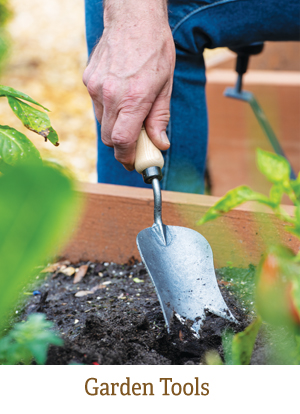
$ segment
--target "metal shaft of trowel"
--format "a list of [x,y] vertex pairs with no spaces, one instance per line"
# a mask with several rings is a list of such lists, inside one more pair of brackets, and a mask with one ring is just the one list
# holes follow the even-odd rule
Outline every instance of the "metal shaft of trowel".
[[158,227],[160,230],[161,235],[164,241],[164,244],[166,244],[166,238],[164,226],[162,220],[162,204],[161,189],[159,180],[155,177],[152,181],[152,184],[154,196],[154,222]]
[[154,224],[156,225],[163,240],[164,244],[166,244],[166,238],[165,227],[162,221],[162,200],[160,182],[162,178],[161,168],[157,167],[149,167],[143,171],[143,177],[145,182],[152,185],[154,197]]

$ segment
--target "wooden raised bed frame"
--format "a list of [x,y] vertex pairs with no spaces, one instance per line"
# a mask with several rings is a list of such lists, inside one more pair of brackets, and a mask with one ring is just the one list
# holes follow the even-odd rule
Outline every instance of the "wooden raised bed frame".
[[[85,208],[79,224],[73,233],[71,239],[62,255],[75,263],[81,260],[102,261],[125,263],[133,256],[140,259],[136,245],[136,236],[142,229],[153,226],[153,194],[152,189],[146,189],[112,185],[84,183],[80,185],[79,197],[85,198]],[[254,203],[245,204],[217,219],[199,227],[196,223],[208,208],[216,202],[219,198],[210,196],[163,191],[163,220],[165,224],[188,227],[198,231],[207,239],[213,249],[215,266],[220,267],[228,265],[228,261],[235,266],[247,267],[250,263],[257,264],[265,250],[267,242],[280,242],[290,247],[296,252],[300,249],[300,241],[285,231],[285,225],[275,217],[273,213],[266,210]],[[283,206],[291,214],[293,210],[293,206]]]

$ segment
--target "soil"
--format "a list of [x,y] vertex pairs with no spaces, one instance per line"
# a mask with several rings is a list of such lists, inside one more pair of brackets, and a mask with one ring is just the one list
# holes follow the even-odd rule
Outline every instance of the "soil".
[[[130,364],[162,365],[167,364],[205,364],[205,352],[214,349],[223,357],[221,341],[222,332],[228,327],[237,332],[243,330],[252,320],[243,310],[227,287],[225,282],[218,280],[220,289],[226,303],[240,324],[238,326],[212,314],[208,314],[201,332],[201,336],[198,340],[188,327],[175,318],[168,334],[154,287],[143,265],[132,258],[127,264],[120,265],[113,263],[91,263],[83,262],[72,266],[76,268],[88,263],[88,271],[79,283],[74,284],[74,276],[68,276],[62,273],[49,273],[38,288],[41,294],[36,296],[31,296],[24,309],[22,320],[29,314],[35,312],[44,312],[48,319],[54,322],[56,329],[64,340],[64,347],[53,346],[49,348],[47,364],[69,364],[73,363],[101,365]],[[78,297],[74,295],[82,291],[91,291],[85,296]],[[254,352],[253,363],[262,363]]]

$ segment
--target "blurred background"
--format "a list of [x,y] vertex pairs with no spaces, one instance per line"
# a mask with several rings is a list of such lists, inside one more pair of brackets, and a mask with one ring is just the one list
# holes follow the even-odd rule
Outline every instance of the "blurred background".
[[85,87],[82,82],[82,76],[87,60],[84,20],[84,0],[51,0],[47,1],[33,0],[8,0],[7,4],[13,12],[7,27],[11,39],[11,43],[8,61],[2,72],[0,83],[14,88],[27,94],[51,110],[49,114],[53,127],[57,130],[60,141],[59,147],[54,147],[50,142],[44,143],[43,138],[27,130],[13,114],[4,97],[0,101],[0,122],[14,127],[22,132],[32,140],[44,157],[58,160],[71,169],[80,181],[96,182],[96,140],[94,119],[91,101]]
[[[10,86],[27,94],[51,110],[50,116],[52,123],[60,138],[60,146],[55,148],[49,142],[45,143],[41,137],[25,129],[9,108],[5,98],[0,100],[0,123],[14,127],[27,135],[39,149],[43,157],[58,160],[72,170],[79,181],[96,182],[96,139],[94,118],[91,101],[82,81],[82,75],[87,61],[84,21],[84,0],[0,0],[0,61],[2,65],[0,83]],[[227,49],[205,50],[205,57],[207,68],[207,96],[209,112],[209,124],[210,134],[208,164],[211,186],[210,193],[219,197],[236,185],[247,184],[259,191],[267,192],[269,186],[256,171],[255,162],[255,150],[257,146],[270,151],[270,145],[261,130],[248,104],[223,97],[224,88],[234,85],[236,78],[234,70],[236,55]],[[245,78],[245,88],[254,92],[264,110],[294,169],[298,172],[300,167],[300,48],[298,43],[266,43],[264,51],[260,55],[250,58],[250,69]],[[7,38],[1,26],[5,21],[5,5],[11,9],[11,15],[6,27],[10,41],[8,59],[4,60]]]

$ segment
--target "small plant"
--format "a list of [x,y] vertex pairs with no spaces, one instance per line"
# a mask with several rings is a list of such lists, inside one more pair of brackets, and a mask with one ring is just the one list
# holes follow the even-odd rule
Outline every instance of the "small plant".
[[63,344],[62,339],[58,337],[56,333],[51,330],[53,323],[49,321],[46,321],[44,314],[31,314],[26,322],[16,323],[9,333],[0,340],[0,364],[7,365],[20,364],[30,364],[33,359],[39,364],[44,364],[46,361],[48,346],[51,344],[59,346]]
[[[289,249],[284,246],[276,245],[270,245],[255,272],[255,282],[253,290],[254,303],[258,317],[246,330],[235,335],[229,332],[224,333],[223,342],[225,364],[249,364],[255,340],[262,322],[269,324],[272,328],[272,335],[274,344],[283,333],[287,337],[285,353],[287,363],[298,364],[300,360],[300,252],[296,255]],[[278,218],[287,223],[286,230],[300,239],[300,172],[296,180],[290,179],[291,168],[287,160],[281,156],[257,149],[257,164],[259,169],[272,184],[268,197],[259,193],[246,186],[241,186],[231,190],[212,207],[206,213],[197,224],[203,224],[229,211],[247,201],[256,201],[270,207]],[[288,196],[295,206],[294,215],[290,216],[280,204],[284,193]],[[277,356],[285,350],[277,346]]]
[[[199,220],[198,224],[203,224],[218,217],[247,201],[254,201],[266,205],[272,209],[277,217],[289,224],[288,231],[300,238],[300,172],[296,180],[290,179],[291,168],[288,162],[284,157],[261,150],[257,148],[257,164],[259,169],[273,185],[270,190],[269,197],[254,191],[247,186],[240,186],[230,191],[205,213],[205,215]],[[295,206],[295,213],[292,218],[280,205],[282,198],[286,193]]]
[[[43,137],[45,141],[49,140],[53,145],[58,146],[58,135],[51,125],[50,119],[46,112],[43,112],[22,101],[26,101],[41,107],[46,111],[50,111],[27,95],[8,86],[0,85],[0,97],[6,97],[11,108],[15,114],[22,122],[25,127]],[[9,126],[5,125],[0,125],[0,172],[5,173],[13,167],[26,163],[41,163],[41,158],[38,150],[28,138],[24,134]]]

